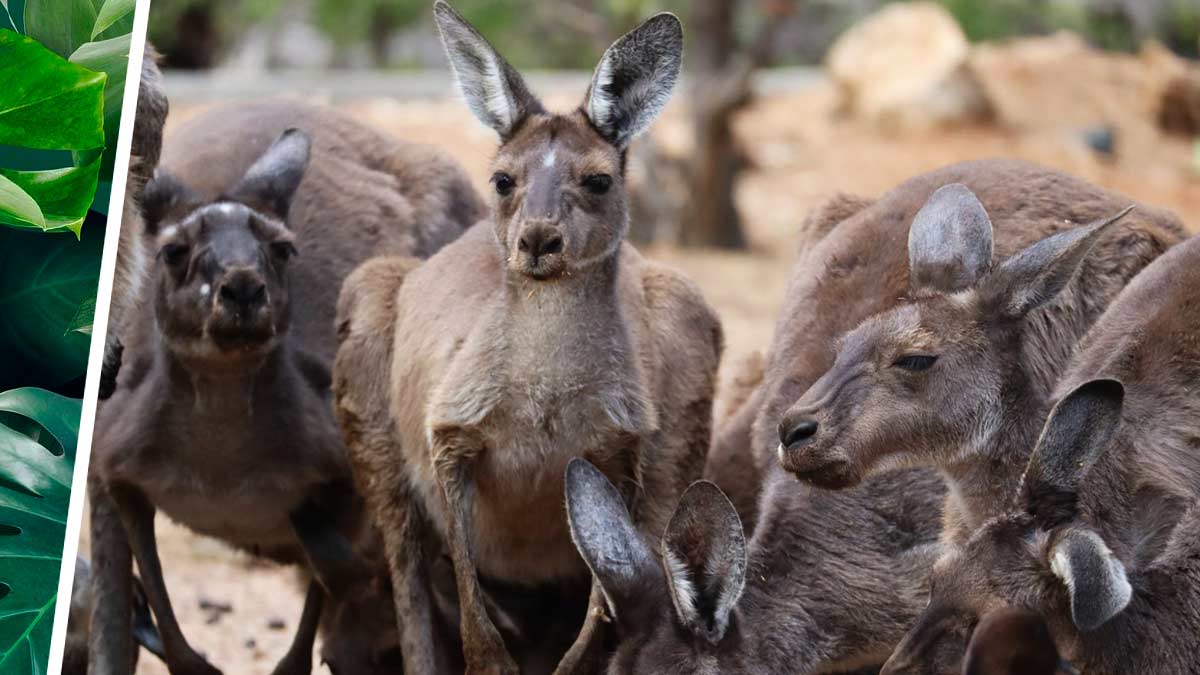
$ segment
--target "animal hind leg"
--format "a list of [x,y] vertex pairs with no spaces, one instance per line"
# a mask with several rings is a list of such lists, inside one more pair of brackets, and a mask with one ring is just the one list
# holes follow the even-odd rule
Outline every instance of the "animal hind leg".
[[309,583],[301,618],[295,635],[287,653],[272,671],[272,675],[309,675],[312,670],[312,653],[321,616],[325,591],[317,580],[313,579]]
[[130,486],[112,486],[110,492],[119,512],[132,548],[146,593],[147,599],[156,618],[163,643],[166,664],[172,675],[222,675],[220,671],[209,663],[190,646],[183,634],[173,610],[162,574],[161,562],[158,556],[154,525],[155,509],[141,492]]
[[131,675],[135,654],[132,636],[132,559],[128,541],[115,505],[104,485],[96,477],[87,481],[91,512],[92,554],[92,589],[91,628],[88,647],[88,675]]

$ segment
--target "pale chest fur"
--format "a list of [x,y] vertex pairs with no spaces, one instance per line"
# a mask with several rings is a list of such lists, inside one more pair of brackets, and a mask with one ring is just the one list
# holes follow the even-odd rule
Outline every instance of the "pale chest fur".
[[[657,419],[646,382],[642,341],[624,319],[624,296],[613,292],[609,302],[585,302],[548,292],[542,297],[523,297],[519,307],[496,305],[484,311],[444,363],[441,376],[428,379],[434,384],[424,412],[425,471],[429,471],[437,430],[459,429],[476,444],[471,472],[475,499],[472,529],[478,567],[483,574],[501,579],[545,581],[587,574],[570,540],[563,508],[563,474],[572,457],[586,457],[617,481],[634,478],[639,448],[656,428]],[[439,496],[428,490],[427,502]]]

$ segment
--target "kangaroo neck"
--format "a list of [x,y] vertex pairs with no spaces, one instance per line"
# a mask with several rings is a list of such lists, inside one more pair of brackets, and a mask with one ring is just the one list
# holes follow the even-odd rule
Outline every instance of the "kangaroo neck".
[[286,340],[258,354],[230,354],[226,358],[202,357],[178,352],[161,342],[159,361],[170,388],[180,394],[175,400],[189,401],[192,414],[213,416],[230,421],[242,419],[254,414],[255,404],[288,367],[288,352]]
[[[571,324],[592,329],[621,326],[618,287],[618,276],[620,265],[620,250],[610,256],[581,270],[574,270],[554,280],[539,281],[518,273],[507,271],[502,293],[505,313],[512,325],[525,330],[535,330],[539,327],[566,329]],[[570,331],[586,336],[586,331]]]

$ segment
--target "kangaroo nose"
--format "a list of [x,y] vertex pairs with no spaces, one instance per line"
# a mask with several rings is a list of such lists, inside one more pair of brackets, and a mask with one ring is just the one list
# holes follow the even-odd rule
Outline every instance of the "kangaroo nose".
[[222,282],[219,291],[220,298],[223,303],[240,312],[246,312],[264,303],[266,298],[266,287],[264,282],[254,274],[236,272]]
[[783,447],[789,447],[813,436],[818,429],[818,422],[810,417],[802,417],[798,418],[786,418],[779,424],[779,435]]
[[519,250],[526,253],[535,259],[544,256],[561,252],[563,248],[563,238],[556,228],[542,226],[536,226],[530,228],[520,236],[518,243]]

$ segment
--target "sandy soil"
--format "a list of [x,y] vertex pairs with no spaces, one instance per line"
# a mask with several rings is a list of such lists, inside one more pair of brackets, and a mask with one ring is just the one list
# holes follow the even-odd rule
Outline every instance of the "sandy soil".
[[[650,248],[649,254],[691,274],[723,319],[727,337],[727,364],[750,351],[767,349],[795,249],[797,228],[806,210],[835,190],[876,196],[905,178],[957,160],[1001,156],[1021,157],[1061,168],[1144,201],[1174,209],[1194,229],[1200,227],[1200,177],[1192,167],[1192,141],[1162,136],[1145,123],[1118,129],[1125,139],[1116,158],[1102,158],[1082,144],[1079,126],[1014,128],[995,125],[899,134],[835,116],[833,91],[821,84],[760,99],[743,113],[737,126],[756,167],[743,179],[738,195],[752,247],[748,253],[696,252],[663,247]],[[266,674],[286,648],[300,610],[301,594],[292,572],[259,564],[172,524],[160,522],[160,548],[175,606],[190,640],[228,673]],[[342,105],[356,116],[400,137],[435,141],[465,165],[482,189],[495,142],[492,133],[476,124],[460,102],[451,99],[411,101],[364,99]],[[654,131],[661,143],[687,145],[682,106],[675,104]],[[173,105],[172,125],[196,113],[206,105]],[[158,675],[167,671],[152,658],[143,658],[139,673]],[[550,103],[572,106],[582,91],[550,95]],[[230,606],[228,613],[202,609],[208,602]]]

